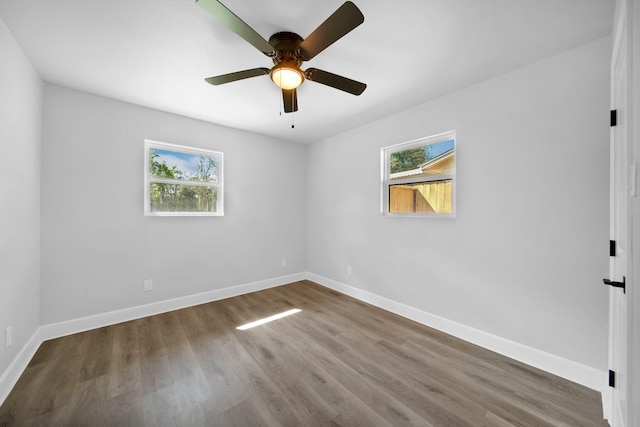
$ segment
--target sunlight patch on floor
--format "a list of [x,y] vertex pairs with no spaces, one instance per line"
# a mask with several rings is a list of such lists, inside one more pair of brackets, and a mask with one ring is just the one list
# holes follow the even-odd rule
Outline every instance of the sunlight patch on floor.
[[277,314],[261,319],[239,326],[235,329],[242,330],[246,330],[258,326],[280,319],[299,312],[302,311],[299,309],[293,309]]

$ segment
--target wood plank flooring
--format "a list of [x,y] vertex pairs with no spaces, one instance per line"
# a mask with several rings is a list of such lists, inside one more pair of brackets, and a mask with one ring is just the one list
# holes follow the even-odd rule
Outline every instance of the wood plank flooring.
[[[297,283],[123,323],[44,342],[0,410],[0,426],[346,426],[604,426],[599,393],[457,339],[310,282]],[[237,326],[297,307],[302,312],[244,331],[236,330]]]

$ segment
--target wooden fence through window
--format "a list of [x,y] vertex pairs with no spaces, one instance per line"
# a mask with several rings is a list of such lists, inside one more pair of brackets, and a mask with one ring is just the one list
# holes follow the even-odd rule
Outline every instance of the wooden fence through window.
[[389,213],[452,213],[452,180],[445,181],[438,181],[390,186],[389,203]]

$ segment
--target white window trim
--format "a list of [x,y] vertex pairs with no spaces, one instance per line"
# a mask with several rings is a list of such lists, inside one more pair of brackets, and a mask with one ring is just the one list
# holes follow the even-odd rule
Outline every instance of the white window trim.
[[[223,153],[216,151],[161,142],[145,139],[144,144],[144,215],[147,216],[224,216],[223,158]],[[218,163],[217,167],[218,177],[217,183],[177,180],[165,178],[155,178],[151,177],[149,169],[149,149],[156,148],[198,155],[204,155],[209,157],[214,156],[218,158]],[[159,183],[198,186],[213,187],[217,188],[216,207],[216,212],[152,212],[150,208],[150,183]]]
[[[457,186],[456,172],[452,174],[445,174],[429,176],[423,176],[416,178],[408,178],[390,181],[389,166],[391,154],[397,152],[413,148],[437,143],[453,139],[456,156],[454,159],[454,171],[456,171],[458,143],[455,130],[427,137],[417,139],[381,148],[381,198],[380,209],[381,215],[388,217],[411,217],[452,218],[456,218],[456,206]],[[438,181],[447,179],[452,179],[452,213],[446,213],[425,212],[415,213],[405,213],[389,212],[389,194],[391,185],[406,184],[410,184],[419,182]]]

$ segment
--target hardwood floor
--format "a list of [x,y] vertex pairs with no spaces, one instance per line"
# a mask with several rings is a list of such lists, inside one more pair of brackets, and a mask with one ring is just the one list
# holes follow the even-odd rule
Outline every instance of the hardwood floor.
[[[297,283],[124,323],[44,342],[0,410],[0,426],[306,426],[324,425],[403,426],[604,426],[599,393],[457,339],[310,282]],[[302,312],[244,331],[236,330],[237,326],[296,307]]]

